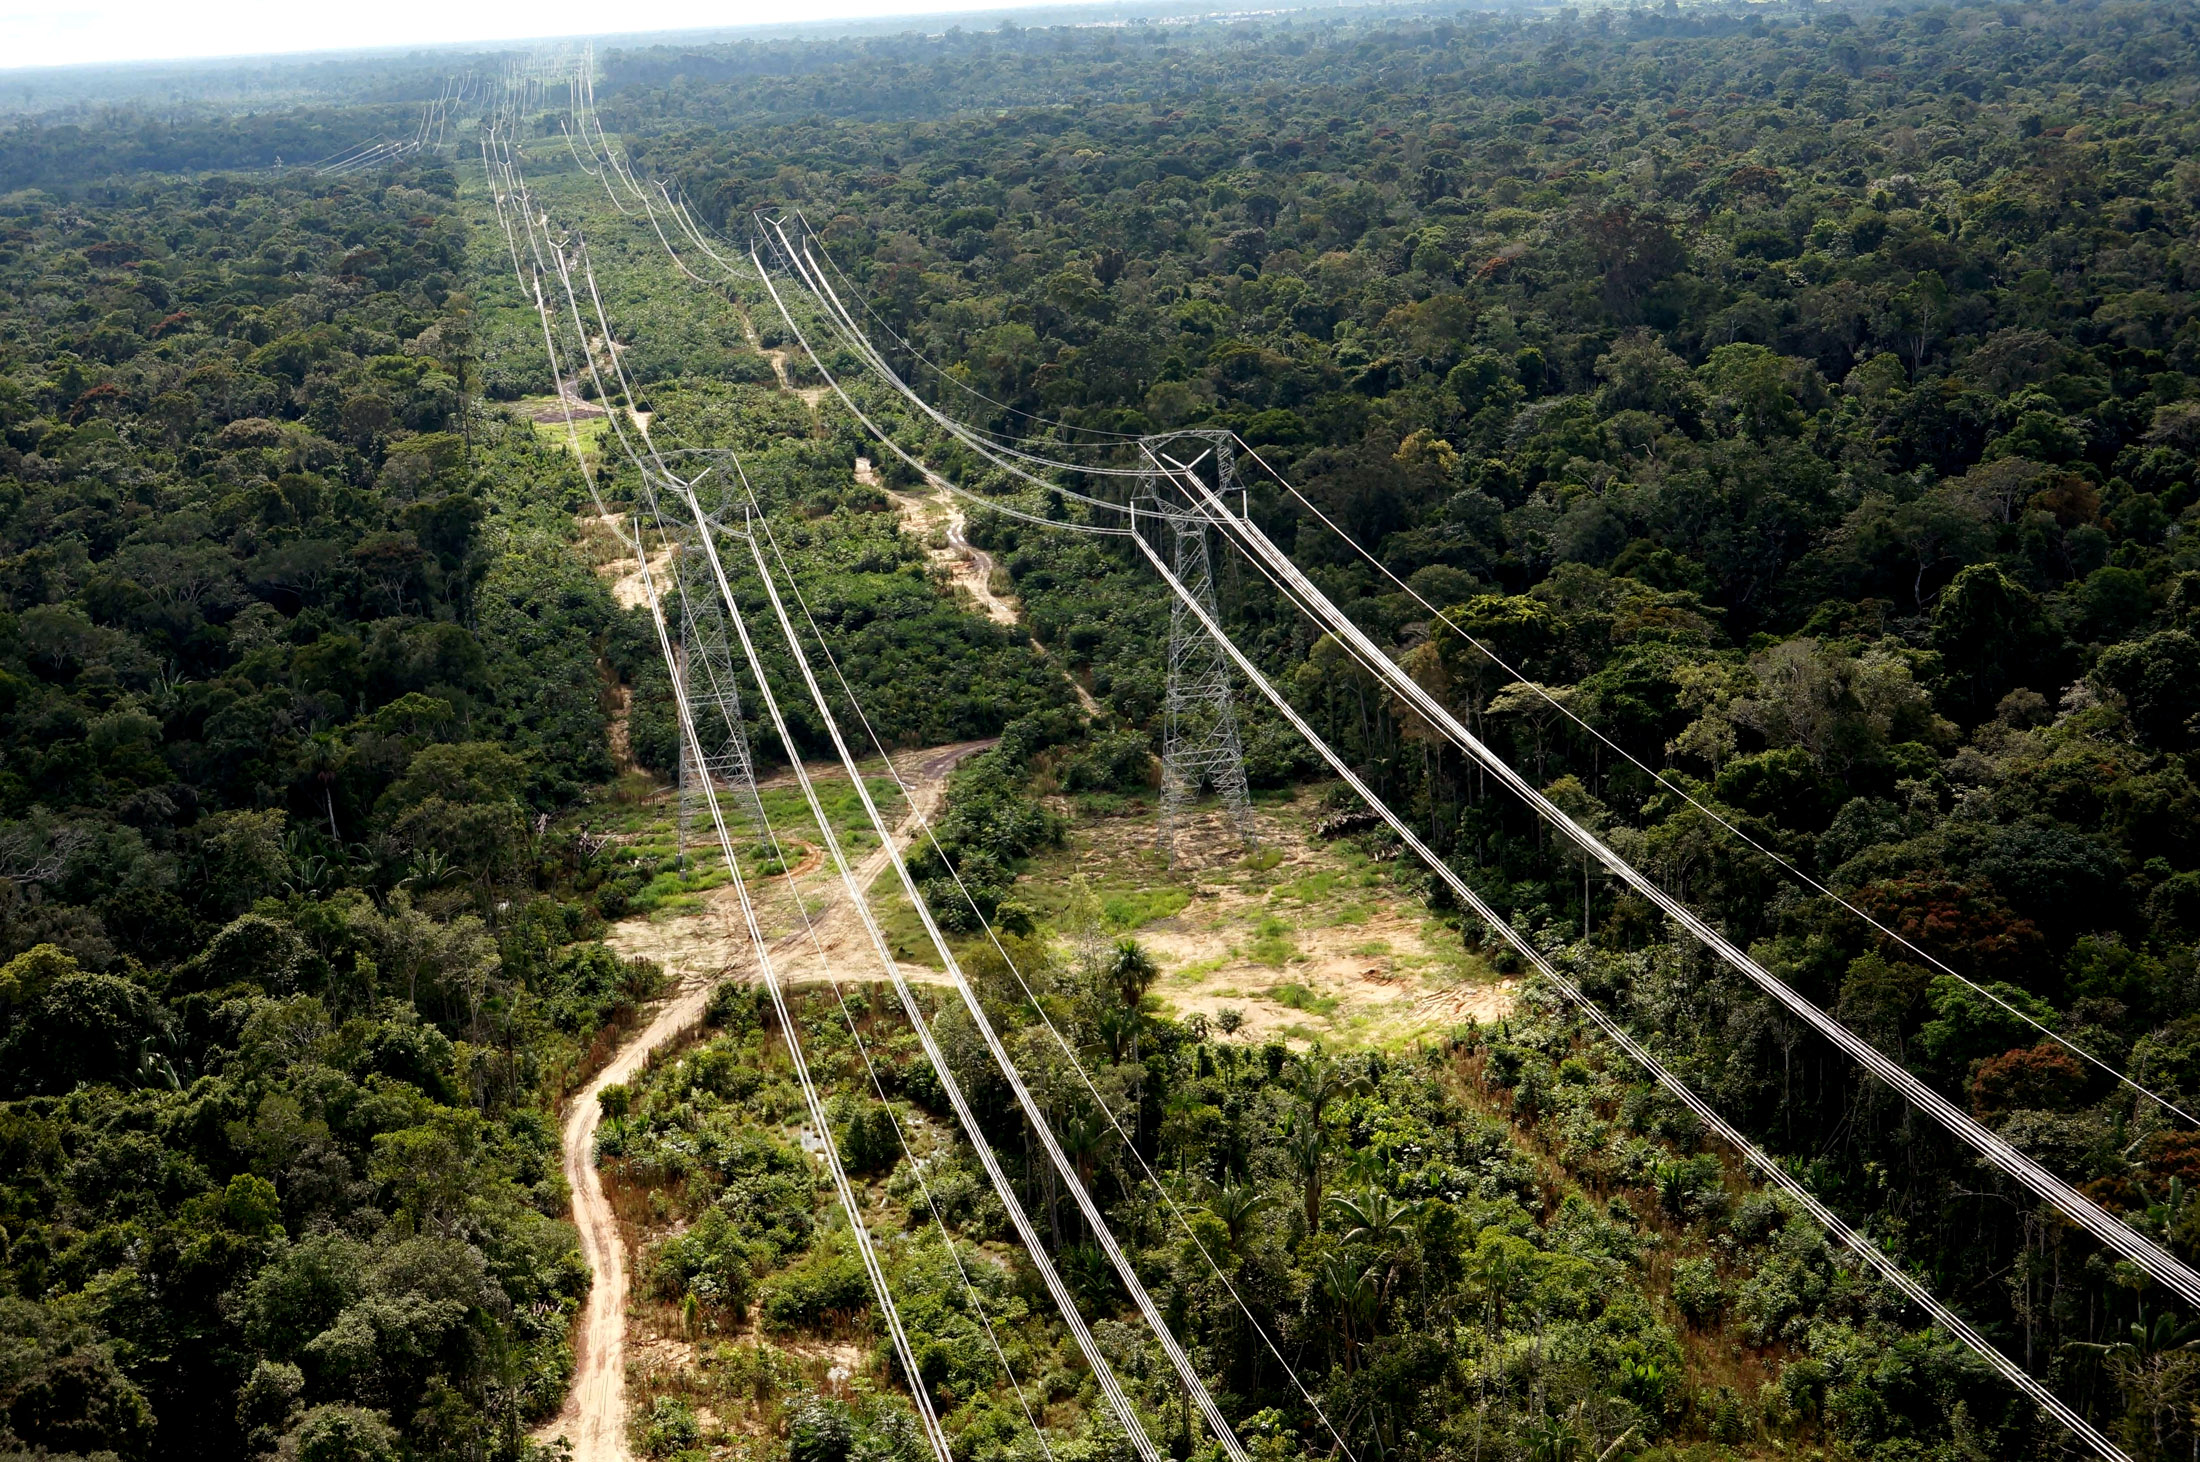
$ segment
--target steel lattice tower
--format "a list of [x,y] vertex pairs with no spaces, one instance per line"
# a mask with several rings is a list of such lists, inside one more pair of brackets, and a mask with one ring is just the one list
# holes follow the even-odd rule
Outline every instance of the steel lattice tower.
[[[1164,746],[1159,845],[1174,865],[1175,839],[1186,812],[1209,786],[1219,795],[1248,847],[1256,842],[1241,736],[1234,706],[1234,682],[1227,657],[1182,598],[1172,596],[1164,717]],[[1170,529],[1173,573],[1205,611],[1219,623],[1204,512],[1194,507],[1182,485],[1173,484],[1158,465],[1164,448],[1190,439],[1205,443],[1207,450],[1181,470],[1195,472],[1210,459],[1216,493],[1225,500],[1237,485],[1232,439],[1223,432],[1181,432],[1142,439],[1150,470],[1141,478],[1139,496]]]
[[674,572],[679,576],[681,619],[676,652],[704,761],[697,769],[687,737],[680,740],[678,774],[678,835],[682,864],[693,828],[710,822],[706,788],[711,785],[732,793],[736,810],[746,817],[755,836],[762,837],[766,826],[754,777],[754,761],[743,729],[741,699],[724,611],[715,578],[699,545],[684,536],[675,553]]

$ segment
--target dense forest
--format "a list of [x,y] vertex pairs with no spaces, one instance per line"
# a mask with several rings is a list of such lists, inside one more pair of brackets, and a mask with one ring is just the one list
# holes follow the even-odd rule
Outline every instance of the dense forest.
[[0,998],[7,1435],[23,1455],[246,1455],[326,1434],[391,1439],[388,1415],[424,1450],[467,1456],[557,1401],[571,1357],[560,1313],[588,1284],[566,1227],[550,1107],[599,1034],[654,981],[591,943],[587,909],[531,896],[562,857],[541,817],[611,774],[597,660],[617,612],[570,548],[560,469],[522,436],[466,413],[472,376],[465,239],[448,170],[429,168],[355,187],[300,180],[142,180],[111,205],[18,193],[5,202],[5,614]]
[[[944,410],[1054,455],[1123,461],[1114,433],[1229,426],[1306,499],[1249,470],[1253,517],[1414,674],[1561,804],[1864,1036],[2180,1257],[2200,1257],[2200,1134],[2103,1071],[2200,1103],[2200,557],[2200,318],[2184,261],[2200,227],[2194,7],[2059,3],[1435,14],[1368,11],[622,48],[602,55],[595,99],[618,147],[745,253],[760,212],[809,222],[896,368]],[[12,125],[0,228],[0,1457],[525,1458],[572,1374],[571,1319],[588,1286],[558,1164],[557,1111],[663,988],[606,930],[690,875],[600,832],[674,770],[675,719],[647,617],[614,601],[581,471],[538,412],[554,385],[471,141],[344,177],[265,165],[409,128],[430,85],[351,71],[263,83],[286,104],[168,116],[136,100]],[[1259,1462],[1576,1462],[1805,1453],[1902,1461],[2061,1452],[2066,1438],[1821,1234],[1532,982],[1512,1017],[1410,1048],[1322,1052],[1171,1017],[1149,951],[1024,875],[1085,794],[1139,805],[1159,743],[1167,601],[1127,546],[975,514],[1024,618],[1002,627],[957,605],[884,495],[923,486],[845,416],[753,283],[696,284],[586,173],[544,88],[529,163],[552,206],[585,226],[655,440],[739,452],[864,712],[895,746],[1001,738],[960,772],[917,876],[1150,1287]],[[927,1387],[964,1461],[1130,1458],[902,1019],[880,991],[803,994],[790,1032],[735,979],[696,1040],[605,1097],[600,1166],[651,1233],[635,1294],[693,1342],[699,1380],[635,1397],[634,1447],[652,1456],[917,1462],[907,1386]],[[1217,559],[1229,625],[1419,832],[1688,1081],[2005,1349],[2146,1462],[2200,1447],[2200,1326],[1603,880],[1245,573]],[[1181,1462],[1219,1458],[958,1012],[940,1008],[941,1039],[1156,1441]],[[1249,771],[1266,794],[1314,797],[1375,898],[1429,904],[1497,976],[1519,963],[1436,895],[1275,717],[1245,706]],[[836,1141],[867,1190],[922,1374],[897,1372],[834,1199],[799,1141],[788,1036],[832,1087]],[[1065,522],[1086,512],[997,472],[880,388],[796,306],[826,365],[909,450],[972,488]],[[1918,956],[1921,949],[2101,1061],[2092,1067]],[[801,1350],[857,1344],[856,1379],[805,1371]],[[600,482],[621,503],[638,485],[600,440]],[[1888,939],[1795,876],[1812,877],[1915,946]]]

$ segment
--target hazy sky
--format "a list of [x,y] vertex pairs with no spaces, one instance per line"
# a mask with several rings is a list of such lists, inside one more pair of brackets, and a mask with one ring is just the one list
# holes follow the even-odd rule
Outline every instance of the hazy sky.
[[526,5],[417,0],[96,0],[76,5],[47,0],[0,0],[0,68],[150,60],[699,28],[987,8],[984,0],[717,0],[633,0],[612,4],[585,4],[575,0],[533,0]]

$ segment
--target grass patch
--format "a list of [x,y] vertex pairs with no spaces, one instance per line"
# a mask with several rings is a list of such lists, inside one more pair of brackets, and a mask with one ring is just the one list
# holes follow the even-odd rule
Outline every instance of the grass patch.
[[[576,417],[573,426],[585,454],[598,455],[601,450],[601,439],[609,428],[607,416]],[[561,415],[553,420],[535,420],[531,423],[538,438],[550,444],[570,449],[571,439]],[[524,400],[518,404],[531,411],[538,408],[553,413],[557,407],[556,397],[541,397]]]
[[700,894],[729,883],[729,876],[722,861],[691,857],[687,870],[666,869],[654,875],[630,900],[630,913],[649,915],[670,911],[688,911],[701,907]]
[[1250,872],[1267,872],[1279,866],[1283,860],[1283,853],[1278,849],[1271,847],[1260,849],[1241,860],[1239,867]]
[[[879,845],[855,788],[844,777],[813,778],[818,799],[843,851],[852,856],[874,849]],[[786,837],[814,836],[816,822],[798,785],[784,785],[760,789],[760,797],[767,819]],[[905,804],[898,787],[891,779],[866,776],[866,785],[883,818],[891,827],[902,818]]]
[[1347,905],[1333,914],[1330,921],[1333,925],[1344,926],[1357,926],[1366,924],[1371,916],[1371,912],[1365,905],[1355,903]]
[[1255,937],[1247,950],[1247,957],[1255,963],[1279,967],[1299,957],[1299,951],[1295,941],[1291,936],[1290,926],[1273,917],[1264,917],[1256,927]]
[[1357,957],[1377,957],[1391,954],[1394,946],[1387,940],[1374,940],[1361,943],[1350,947],[1348,952]]
[[1128,932],[1158,920],[1174,916],[1190,904],[1192,896],[1189,890],[1172,886],[1103,894],[1100,900],[1102,921],[1113,931]]
[[1323,1017],[1331,1015],[1340,1003],[1337,998],[1320,995],[1305,985],[1293,982],[1271,985],[1262,993],[1267,999],[1291,1009]]
[[945,968],[916,911],[904,895],[897,875],[889,868],[879,876],[867,893],[873,908],[878,913],[880,926],[889,948],[898,961],[934,969]]
[[1279,898],[1288,898],[1304,904],[1311,904],[1327,897],[1344,881],[1344,874],[1326,870],[1316,872],[1277,886],[1271,896]]
[[1229,956],[1216,956],[1186,964],[1168,977],[1171,983],[1182,984],[1195,984],[1229,964]]

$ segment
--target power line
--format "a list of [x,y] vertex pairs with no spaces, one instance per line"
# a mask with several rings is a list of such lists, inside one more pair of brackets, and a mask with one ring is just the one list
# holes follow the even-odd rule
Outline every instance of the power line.
[[2185,1300],[2200,1306],[2200,1274],[2107,1212],[1981,1124],[1761,966],[1721,932],[1636,869],[1517,774],[1363,633],[1254,525],[1230,513],[1196,477],[1178,477],[1187,492],[1277,586],[1436,730],[1480,763],[1546,821],[1739,972],[1961,1140]]
[[[1462,639],[1575,724],[1721,827],[1816,893],[1827,898],[1886,937],[2137,1094],[2198,1127],[2200,1118],[2059,1033],[1991,988],[1963,974],[1791,863],[1665,774],[1650,767],[1539,684],[1526,678],[1492,649],[1439,610],[1339,526],[1241,438],[1236,438],[1247,454],[1332,533]],[[908,383],[892,372],[867,342],[859,339],[852,343],[898,392],[911,399],[930,416],[946,425],[946,419],[917,398]],[[1068,472],[1107,472],[1113,470],[1087,467],[1012,451],[1020,460]],[[833,293],[828,312],[845,334],[861,332]],[[806,246],[801,252],[813,269],[817,267]],[[1094,505],[1116,506],[1088,498]]]
[[[893,954],[818,799],[801,754],[770,684],[713,542],[705,536],[706,553],[722,599],[751,670],[758,676],[764,706],[820,830],[821,840],[851,902],[958,1119],[988,1177],[1110,1405],[1145,1462],[1160,1462],[1159,1456],[1054,1265],[992,1149]],[[893,851],[893,834],[877,817],[859,766],[844,756],[851,782],[872,816],[884,848]],[[743,536],[762,571],[753,532]],[[702,513],[692,502],[692,487],[681,485],[699,519]],[[792,647],[807,680],[811,679],[797,647]]]
[[[963,900],[1037,1016],[1138,1169],[1204,1261],[1349,1462],[1357,1462],[1356,1455],[1313,1395],[1185,1216],[1171,1191],[1149,1164],[1096,1085],[1073,1044],[1063,1034],[964,881],[952,856],[941,842],[932,821],[919,810],[918,825]],[[906,801],[915,809],[917,801],[894,767],[880,735],[867,716],[831,648],[830,642],[802,594],[800,584],[790,572],[787,581],[811,633],[871,745],[878,751]],[[757,520],[778,559],[785,562],[765,520]]]
[[2108,1462],[2130,1462],[2126,1455],[2044,1385],[1979,1335],[1870,1241],[1819,1203],[1784,1169],[1719,1116],[1556,969],[1540,949],[1504,919],[1379,798],[1258,669],[1141,537],[1138,546],[1158,573],[1270,703],[1447,886],[1571,1002],[1586,1012],[1622,1049],[1742,1154],[1749,1164],[1798,1201],[1864,1261],[1920,1305],[1939,1323]]
[[[952,1451],[921,1378],[921,1372],[846,1173],[821,1102],[804,1058],[795,1024],[784,1000],[758,920],[714,791],[706,785],[706,801],[760,971],[771,998],[806,1105],[817,1128],[831,1178],[897,1354],[911,1380],[912,1400],[937,1462],[954,1462]],[[680,732],[698,764],[704,757],[641,534],[637,528],[632,541],[655,633],[671,682]],[[544,314],[545,340],[554,377],[559,374],[556,351]],[[600,514],[609,517],[585,464],[582,472]],[[567,429],[579,458],[577,432],[567,410]]]
[[1648,765],[1537,682],[1527,678],[1495,650],[1436,607],[1337,524],[1248,445],[1245,452],[1294,499],[1344,543],[1462,640],[1589,735],[1758,853],[1772,860],[1792,877],[1869,925],[1873,930],[1923,960],[2136,1093],[2193,1124],[2200,1125],[2200,1118],[2083,1048],[1991,989],[1958,971],[1792,863],[1670,777]]
[[[702,539],[715,576],[719,581],[732,623],[741,637],[745,655],[758,678],[760,690],[764,693],[768,707],[772,712],[775,724],[789,750],[790,759],[816,814],[825,830],[822,835],[828,850],[832,853],[855,905],[868,928],[912,1020],[912,1024],[918,1029],[930,1060],[945,1089],[951,1093],[951,1102],[956,1106],[958,1116],[970,1136],[973,1146],[1010,1213],[1013,1220],[1018,1222],[1019,1231],[1037,1267],[1045,1274],[1053,1276],[1049,1287],[1063,1311],[1066,1321],[1077,1338],[1084,1353],[1119,1419],[1147,1462],[1160,1462],[1159,1455],[1146,1435],[1128,1398],[1122,1393],[1097,1345],[1076,1309],[1074,1303],[1058,1276],[1053,1274],[1053,1267],[1022,1209],[983,1134],[966,1102],[962,1100],[959,1086],[955,1081],[944,1055],[930,1038],[929,1027],[923,1020],[921,1008],[903,981],[865,900],[862,890],[857,887],[840,851],[837,839],[831,832],[829,822],[824,820],[822,809],[816,802],[814,790],[808,786],[807,772],[783,722],[778,716],[776,700],[771,694],[769,682],[762,674],[761,662],[748,638],[744,622],[725,582],[722,566],[718,563],[715,544],[706,530]],[[612,360],[615,375],[619,376],[623,388],[625,383],[612,343],[613,339],[607,321],[603,320],[600,298],[595,291],[592,272],[587,272],[584,250],[583,266],[588,278],[591,296],[604,331],[603,338]],[[576,296],[565,268],[563,253],[553,250],[559,262],[559,275],[571,308],[575,327],[585,340],[585,331],[581,329]],[[628,457],[643,474],[643,487],[646,496],[650,493],[651,476],[647,466],[634,451],[633,446],[614,418],[614,427]],[[599,394],[610,399],[591,356],[587,362],[591,377],[595,379]],[[868,804],[868,792],[858,772],[854,777],[857,788]],[[692,489],[690,484],[680,483],[683,493],[689,495],[692,505]],[[891,849],[891,833],[881,833],[887,845]],[[569,434],[574,432],[568,408],[567,415]],[[911,1363],[908,1368],[913,1379],[919,1374]],[[703,517],[698,504],[694,506],[698,520]],[[556,370],[555,351],[552,347],[552,367]],[[667,471],[666,476],[670,481],[680,482]],[[928,1397],[920,1403],[928,1408]],[[546,340],[547,336],[547,315],[545,315]],[[636,542],[638,553],[640,541],[637,536]],[[651,446],[651,454],[655,457],[655,450]],[[590,491],[594,491],[592,478]],[[574,438],[577,451],[577,434]],[[644,560],[646,573],[646,554]]]
[[1174,1369],[1187,1394],[1233,1462],[1250,1462],[1249,1456],[1156,1307],[1135,1267],[1130,1263],[1002,1043],[935,920],[859,773],[839,726],[784,607],[758,544],[752,537],[750,545],[764,588],[821,720],[856,785],[857,794],[905,893],[955,986],[978,1031],[1091,1232]]
[[[1727,945],[1723,948],[1720,947],[1723,942],[1723,938],[1716,935],[1715,931],[1708,931],[1707,925],[1704,931],[1698,931],[1697,929],[1691,928],[1691,932],[1698,933],[1698,938],[1705,938],[1707,931],[1709,933],[1709,937],[1705,939],[1707,943],[1712,943],[1714,948],[1723,955],[1729,955],[1729,953],[1732,949],[1731,945]],[[1601,849],[1601,845],[1596,845],[1596,847],[1586,849],[1590,851],[1598,852],[1601,857],[1609,862],[1616,861],[1615,857],[1608,852],[1610,851]],[[1241,652],[1235,651],[1233,646],[1232,652],[1234,657],[1238,658],[1242,669],[1243,668],[1250,669],[1249,664],[1243,660]],[[874,434],[882,437],[883,439],[884,434],[880,432],[874,423],[865,418],[865,424],[870,427]],[[1073,526],[1084,526],[1082,525],[1065,525],[1054,522],[1051,520],[1040,520],[1046,526],[1054,527]],[[784,632],[788,633],[791,637],[792,631],[790,625],[784,623],[784,609],[779,610],[783,623],[782,627]],[[787,313],[784,302],[777,300],[776,289],[774,293],[775,302],[779,303],[783,316],[787,315]],[[811,683],[813,696],[821,699],[821,693],[816,686],[815,687],[814,678]],[[2114,1220],[2108,1220],[2105,1215],[2100,1215],[2103,1221],[2112,1224],[2115,1229],[2122,1229],[2122,1225],[2118,1224],[2114,1224]],[[2106,1239],[2113,1244],[2115,1241],[2112,1235],[2100,1234],[2100,1230],[2096,1229],[2095,1232]],[[763,566],[761,561],[760,552],[752,541],[752,552],[759,553],[759,569],[762,570]],[[1149,558],[1153,556],[1149,547],[1142,542],[1141,543],[1141,549],[1148,554]],[[1689,927],[1689,920],[1694,917],[1690,915],[1686,918],[1679,919],[1683,923],[1685,927]],[[838,391],[837,382],[836,384],[836,391],[841,395],[843,400],[847,400],[845,391]],[[2135,1262],[2139,1262],[2142,1263],[2142,1267],[2151,1267],[2146,1265],[2144,1259],[2135,1257]],[[2165,1281],[2171,1283],[2175,1288],[2174,1280],[2170,1278],[2160,1275],[2156,1277],[2164,1277]],[[2119,1454],[2114,1453],[2112,1447],[2108,1451],[2103,1453],[2103,1455],[2114,1455],[2121,1456]],[[1556,814],[1559,818],[1563,818],[1563,814],[1557,814],[1556,808],[1550,809],[1550,814]],[[2136,1235],[2130,1235],[2128,1230],[2122,1230],[2129,1237],[2133,1239],[2137,1239]],[[1470,900],[1470,907],[1479,904],[1479,900]],[[1172,587],[1177,587],[1180,581],[1175,581],[1172,576]],[[770,579],[768,573],[765,575],[768,589],[770,584]],[[1210,504],[1207,510],[1211,513],[1214,513],[1214,507]],[[1316,600],[1315,603],[1320,604],[1326,604],[1326,600]],[[2084,1425],[2081,1419],[2075,1419],[2080,1427]],[[791,316],[787,316],[790,327],[793,323]],[[913,459],[907,459],[905,452],[904,454],[905,460],[911,460],[913,465],[921,465],[914,463]],[[1155,563],[1157,569],[1161,569],[1161,567],[1157,559]],[[807,341],[803,341],[806,350],[809,349]],[[1210,626],[1211,628],[1215,628],[1215,633],[1220,634],[1219,628],[1217,628]],[[917,904],[922,911],[922,904],[920,899]],[[1564,825],[1571,830],[1571,825],[1570,822]],[[1732,951],[1732,955],[1738,955],[1740,951]],[[1226,512],[1220,515],[1226,518],[1229,516]],[[1908,1074],[1905,1072],[1900,1073],[1903,1077],[1907,1077]],[[1333,611],[1334,609],[1334,605],[1329,605],[1328,608]],[[1480,908],[1487,909],[1487,905],[1480,905]],[[759,274],[763,273],[759,262]],[[811,351],[812,358],[815,359],[815,352]],[[910,891],[913,897],[915,897],[914,891],[912,888]],[[2050,1395],[2047,1399],[2052,1402],[2053,1398]],[[1311,584],[1309,583],[1306,587],[1311,590]],[[768,275],[766,276],[767,286],[769,283]],[[853,402],[848,403],[853,410]],[[1458,728],[1458,729],[1463,735],[1463,728]],[[1532,794],[1532,789],[1525,789],[1531,794]],[[776,591],[774,591],[774,598],[776,603]],[[2144,1244],[2144,1240],[2138,1240],[2139,1243]],[[1166,575],[1167,571],[1165,569],[1161,571]],[[1278,588],[1283,587],[1283,584],[1279,583]],[[1356,635],[1357,631],[1353,629],[1352,633]],[[1451,875],[1452,879],[1456,879],[1456,875]],[[1378,651],[1377,653],[1377,658],[1381,658]],[[2050,1178],[2047,1180],[2052,1183],[2054,1181]],[[1525,788],[1525,783],[1521,784],[1522,788]],[[1681,916],[1677,913],[1675,917],[1679,918]],[[1930,1297],[1926,1295],[1926,1299],[1929,1301]],[[1318,595],[1318,590],[1314,591],[1314,593]],[[843,744],[843,751],[845,755],[845,748]],[[1913,1082],[1915,1078],[1908,1078]],[[873,809],[874,817],[875,819],[875,809]],[[1682,909],[1681,913],[1685,913],[1686,911]],[[1716,943],[1712,942],[1715,940],[1720,941]],[[2151,1245],[2148,1245],[2147,1248],[2151,1249]],[[1627,872],[1632,873],[1631,868]],[[2079,1221],[2083,1221],[2082,1215]],[[2053,1404],[2059,1406],[2059,1402]],[[1614,869],[1615,873],[1620,870]],[[1674,911],[1668,910],[1669,914]],[[1770,979],[1769,975],[1764,978]],[[2097,1434],[2095,1434],[2095,1438],[2097,1441]],[[2161,1256],[2166,1259],[2168,1256]],[[2181,1269],[2183,1266],[2176,1266]],[[799,331],[797,331],[798,337],[799,339]],[[1274,574],[1270,576],[1274,579]],[[1339,626],[1339,628],[1343,628],[1345,626]],[[837,739],[837,729],[836,731],[836,741]],[[1639,874],[1635,876],[1639,879]],[[858,416],[862,415],[859,411]],[[1263,571],[1268,572],[1265,568]],[[1844,1030],[1842,1033],[1847,1034]],[[1410,829],[1406,831],[1410,833]],[[1417,839],[1413,840],[1417,843]],[[1586,844],[1584,848],[1588,848]],[[1497,926],[1501,928],[1505,926]],[[1899,1071],[1899,1067],[1895,1069]],[[2025,1380],[2029,1380],[2028,1376]],[[906,879],[906,874],[903,875]],[[1855,1038],[1851,1037],[1852,1041]],[[1424,710],[1424,716],[1426,713]],[[1344,769],[1348,771],[1350,769]],[[1421,850],[1425,852],[1425,849]],[[1463,881],[1460,881],[1463,885]],[[2043,1172],[2042,1176],[2045,1176]]]
[[1775,977],[1682,903],[1636,871],[1512,771],[1381,651],[1251,524],[1232,515],[1194,478],[1187,490],[1214,520],[1245,539],[1244,547],[1257,563],[1265,558],[1272,578],[1293,584],[1309,614],[1345,644],[1427,721],[1510,787],[1543,817],[1722,958],[1950,1131],[2115,1250],[2192,1303],[2200,1305],[2200,1274],[2128,1227],[1976,1121]]

